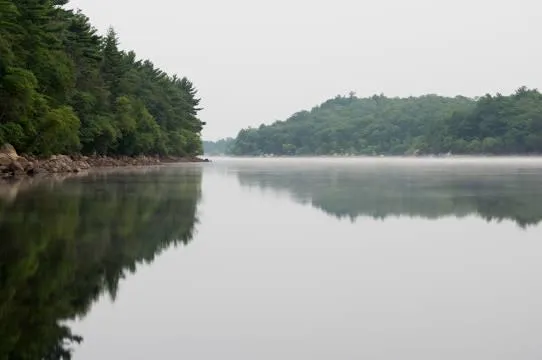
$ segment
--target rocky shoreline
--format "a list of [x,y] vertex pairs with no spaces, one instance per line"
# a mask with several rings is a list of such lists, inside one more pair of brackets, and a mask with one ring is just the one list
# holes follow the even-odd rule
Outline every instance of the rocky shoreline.
[[208,162],[209,160],[196,157],[168,157],[148,156],[126,157],[128,156],[116,157],[99,156],[67,155],[54,155],[46,158],[42,158],[30,155],[18,155],[13,146],[7,144],[0,147],[0,179],[4,180],[13,178],[46,174],[78,173],[84,171],[95,168],[110,168],[134,166],[153,166],[170,163],[185,162]]

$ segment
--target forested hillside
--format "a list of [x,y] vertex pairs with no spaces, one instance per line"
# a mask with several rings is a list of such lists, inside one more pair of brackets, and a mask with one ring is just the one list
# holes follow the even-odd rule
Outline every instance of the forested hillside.
[[436,154],[441,153],[476,154],[480,153],[497,154],[542,153],[542,95],[536,90],[521,88],[511,96],[487,95],[477,100],[461,97],[450,98],[433,95],[404,98],[389,98],[382,95],[364,98],[338,96],[308,111],[298,112],[285,121],[277,121],[271,125],[241,130],[230,149],[233,155],[330,155],[334,154],[373,155]]
[[110,29],[105,36],[100,36],[84,14],[65,9],[67,0],[0,0],[0,143],[9,142],[20,152],[33,154],[72,153],[123,155],[153,154],[162,155],[194,155],[202,152],[200,133],[204,124],[197,118],[199,100],[193,85],[188,79],[168,75],[146,60],[139,60],[134,52],[121,51],[118,46],[119,41],[114,30]]

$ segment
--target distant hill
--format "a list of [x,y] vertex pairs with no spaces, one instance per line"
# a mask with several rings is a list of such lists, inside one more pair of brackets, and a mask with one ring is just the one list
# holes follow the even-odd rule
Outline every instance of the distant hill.
[[227,154],[231,152],[231,147],[235,139],[229,138],[225,138],[227,139],[222,139],[215,142],[211,141],[203,141],[203,150],[205,155],[222,155]]
[[434,95],[404,98],[391,98],[381,95],[364,98],[338,96],[310,110],[296,113],[285,121],[278,121],[272,124],[241,130],[229,150],[234,155],[359,155],[402,155],[451,153],[458,154],[513,154],[542,153],[542,95],[537,91],[522,87],[510,96],[488,95],[478,99],[463,97],[445,97]]

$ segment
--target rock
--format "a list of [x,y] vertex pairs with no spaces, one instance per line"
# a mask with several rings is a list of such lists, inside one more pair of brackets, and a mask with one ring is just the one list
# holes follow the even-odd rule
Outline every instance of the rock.
[[12,161],[16,161],[19,157],[15,149],[12,145],[8,144],[5,144],[0,147],[0,165],[3,166],[8,166],[10,165]]
[[0,154],[0,166],[7,166],[14,160],[9,157],[9,156],[4,154]]
[[86,170],[90,169],[90,165],[85,161],[76,161],[74,164],[74,166],[80,170]]
[[25,171],[27,170],[31,163],[31,162],[27,160],[27,159],[23,157],[19,157],[19,159],[17,161]]
[[35,156],[33,155],[23,154],[19,156],[22,157],[29,161],[30,162],[34,162],[38,160],[39,159]]
[[14,147],[10,144],[6,143],[0,147],[0,154],[6,155],[10,157],[14,160],[18,159],[18,155]]
[[34,176],[44,172],[44,170],[37,165],[34,165],[26,171],[27,174],[31,176]]
[[23,166],[17,161],[12,161],[11,164],[8,165],[8,171],[15,175],[22,175],[26,173]]
[[25,165],[22,164],[25,170],[25,171],[29,172],[28,171],[36,166],[37,166],[37,162],[31,161],[27,161]]
[[64,155],[58,155],[50,157],[48,160],[46,160],[40,163],[40,167],[45,171],[52,173],[62,173],[79,172],[81,168],[88,168],[89,166],[86,162],[80,161],[74,161],[71,157]]
[[18,156],[14,148],[10,145],[5,145],[0,148],[0,180],[16,178],[20,175],[24,175],[33,176],[42,173],[56,174],[67,173],[78,173],[93,168],[104,168],[134,166],[150,166],[159,165],[163,163],[186,162],[209,162],[209,160],[196,157],[188,157],[164,156],[166,157],[141,155],[134,157],[123,156],[115,157],[99,156],[93,155],[89,157],[85,156],[77,155],[68,156],[64,155],[54,155],[48,158],[40,158],[30,155]]
[[56,158],[59,161],[66,162],[70,162],[74,161],[68,156],[66,155],[57,155]]

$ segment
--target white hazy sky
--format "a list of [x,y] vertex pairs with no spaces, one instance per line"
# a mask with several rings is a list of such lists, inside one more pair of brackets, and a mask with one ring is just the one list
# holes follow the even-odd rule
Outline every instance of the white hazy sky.
[[327,0],[278,0],[268,1],[246,0],[155,0],[151,2],[128,0],[73,0],[69,6],[82,9],[102,34],[110,24],[119,32],[122,49],[134,49],[140,57],[149,59],[165,71],[190,78],[198,89],[204,109],[199,116],[208,123],[202,136],[210,140],[236,135],[241,128],[285,119],[294,112],[310,108],[335,95],[354,91],[361,97],[383,92],[389,96],[405,96],[429,93],[473,96],[496,92],[509,93],[522,85],[538,88],[542,82],[542,3],[538,0]]

